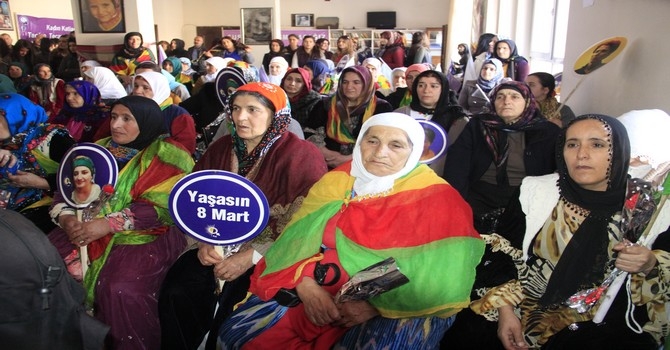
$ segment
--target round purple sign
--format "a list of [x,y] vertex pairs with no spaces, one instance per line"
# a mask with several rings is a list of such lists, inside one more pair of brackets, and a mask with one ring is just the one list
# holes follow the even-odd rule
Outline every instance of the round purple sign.
[[58,189],[66,203],[71,206],[77,208],[84,208],[99,197],[102,186],[109,184],[115,186],[118,175],[118,166],[115,159],[109,150],[100,145],[92,143],[79,143],[69,149],[61,162],[57,176],[57,185]]
[[436,123],[425,119],[416,119],[424,129],[425,137],[423,148],[423,152],[420,159],[420,162],[426,164],[430,164],[434,162],[443,155],[444,155],[448,145],[448,137],[443,128]]
[[220,170],[205,170],[192,173],[178,181],[171,191],[169,201],[170,205],[169,210],[176,225],[185,233],[201,241],[216,245],[228,245],[242,243],[252,239],[262,232],[265,228],[269,219],[269,207],[267,199],[260,189],[253,183],[240,175]]

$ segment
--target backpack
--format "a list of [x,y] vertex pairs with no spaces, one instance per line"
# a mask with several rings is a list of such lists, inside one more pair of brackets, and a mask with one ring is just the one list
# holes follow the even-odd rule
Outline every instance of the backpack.
[[102,350],[104,340],[109,328],[86,313],[84,305],[85,291],[68,273],[62,258],[41,230],[21,214],[11,210],[0,210],[0,239],[4,251],[0,256],[0,266],[4,267],[0,279],[0,338],[2,349],[91,349]]

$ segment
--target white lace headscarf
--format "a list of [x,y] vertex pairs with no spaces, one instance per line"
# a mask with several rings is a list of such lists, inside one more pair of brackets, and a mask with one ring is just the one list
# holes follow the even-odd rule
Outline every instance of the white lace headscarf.
[[148,82],[151,87],[153,94],[152,100],[153,100],[159,105],[166,101],[170,96],[171,91],[169,87],[169,83],[167,78],[161,73],[156,72],[152,71],[145,71],[136,75],[142,77]]
[[[388,112],[374,115],[363,124],[353,152],[353,157],[351,175],[355,177],[354,188],[356,196],[380,195],[388,193],[392,190],[395,181],[409,173],[419,164],[419,160],[423,151],[423,146],[425,135],[423,128],[417,120],[405,114],[394,112]],[[405,165],[401,170],[394,174],[383,176],[377,176],[372,174],[365,169],[363,163],[360,145],[368,129],[373,126],[383,126],[394,127],[402,130],[407,134],[412,146],[412,150]]]
[[103,67],[94,67],[83,73],[83,74],[91,78],[93,84],[99,89],[102,99],[118,99],[127,96],[127,92],[114,73],[109,68]]
[[214,57],[208,58],[205,62],[213,66],[217,71],[209,75],[209,73],[205,75],[201,78],[206,82],[214,82],[218,74],[223,68],[227,67],[230,62],[235,60],[231,58],[224,58],[216,56]]
[[273,63],[280,65],[280,71],[279,75],[272,75],[270,70],[268,73],[269,82],[276,85],[281,86],[281,82],[289,67],[289,64],[286,59],[280,56],[276,56],[271,59],[269,66]]

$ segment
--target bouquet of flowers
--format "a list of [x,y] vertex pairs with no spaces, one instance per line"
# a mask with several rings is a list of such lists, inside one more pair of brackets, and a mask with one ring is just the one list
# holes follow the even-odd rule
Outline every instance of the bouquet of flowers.
[[339,303],[348,301],[365,300],[405,284],[410,281],[399,269],[394,258],[390,257],[382,261],[366,268],[357,273],[341,287],[335,297],[335,302]]

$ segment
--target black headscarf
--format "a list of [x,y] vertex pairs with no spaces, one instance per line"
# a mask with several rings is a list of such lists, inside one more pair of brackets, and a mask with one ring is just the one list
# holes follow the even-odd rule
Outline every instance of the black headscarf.
[[168,132],[165,129],[161,110],[157,103],[151,99],[141,96],[126,96],[116,101],[112,106],[112,111],[114,106],[119,104],[128,108],[137,122],[139,129],[139,134],[136,139],[122,146],[138,150],[142,150],[154,141],[161,135]]
[[[128,32],[124,37],[123,47],[124,47],[118,55],[130,59],[134,59],[139,57],[144,51],[142,34],[138,32]],[[139,48],[133,48],[128,44],[128,40],[133,36],[137,36],[141,38],[141,42]]]
[[[622,209],[625,198],[630,156],[630,144],[625,127],[617,119],[607,116],[594,114],[581,116],[573,120],[561,133],[557,141],[556,159],[559,176],[558,184],[561,196],[568,202],[590,211],[569,242],[553,271],[544,294],[540,299],[540,303],[546,306],[563,302],[580,289],[589,288],[601,282],[605,271],[605,265],[609,259],[607,248],[609,243],[608,226],[614,214]],[[608,184],[606,191],[595,191],[584,189],[570,177],[563,154],[567,130],[576,122],[591,119],[601,122],[608,135],[611,147],[609,151],[610,161],[608,172]]]
[[[426,70],[418,75],[413,81],[412,94],[412,100],[410,104],[410,108],[421,113],[434,115],[431,120],[437,123],[447,131],[456,119],[465,116],[461,108],[456,101],[455,94],[451,91],[447,77],[441,72],[433,70]],[[422,77],[436,77],[441,86],[441,91],[440,96],[434,109],[427,108],[421,105],[418,95],[418,84]]]

